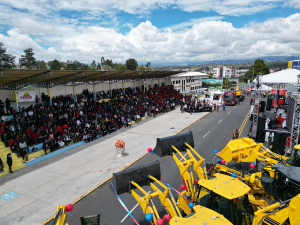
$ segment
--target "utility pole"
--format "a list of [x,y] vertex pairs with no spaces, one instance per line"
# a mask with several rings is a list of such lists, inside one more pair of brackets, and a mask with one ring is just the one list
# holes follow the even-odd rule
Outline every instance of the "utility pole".
[[254,67],[255,65],[253,63],[253,69],[252,80],[252,84],[254,84]]

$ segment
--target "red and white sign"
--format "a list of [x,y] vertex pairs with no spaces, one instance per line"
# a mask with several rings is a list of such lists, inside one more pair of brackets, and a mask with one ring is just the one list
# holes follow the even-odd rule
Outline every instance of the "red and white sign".
[[36,91],[17,91],[17,102],[24,102],[35,101],[36,99]]

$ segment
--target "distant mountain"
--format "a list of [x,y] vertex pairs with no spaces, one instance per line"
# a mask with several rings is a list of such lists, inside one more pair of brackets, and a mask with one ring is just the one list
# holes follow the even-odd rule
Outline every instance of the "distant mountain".
[[[233,59],[225,60],[224,59],[224,63],[228,64],[229,63],[249,62],[252,63],[257,59],[262,59],[267,62],[286,61],[298,60],[300,58],[296,56],[265,56],[263,57],[259,57],[250,59],[238,60]],[[180,62],[164,63],[157,63],[151,62],[151,66],[181,66],[196,65],[219,64],[223,64],[223,60],[216,60],[212,61],[205,61],[199,62],[201,61]]]

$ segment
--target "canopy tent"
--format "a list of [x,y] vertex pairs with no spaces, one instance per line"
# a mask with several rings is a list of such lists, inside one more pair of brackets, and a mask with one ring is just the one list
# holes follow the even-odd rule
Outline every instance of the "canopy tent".
[[262,76],[261,81],[262,79],[262,83],[297,83],[297,76],[300,75],[300,70],[294,69],[286,69],[277,72]]
[[223,93],[219,90],[218,90],[214,92],[213,91],[213,95],[221,95]]

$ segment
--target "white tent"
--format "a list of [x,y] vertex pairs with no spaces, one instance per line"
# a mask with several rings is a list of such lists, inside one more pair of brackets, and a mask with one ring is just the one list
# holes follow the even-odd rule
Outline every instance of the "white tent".
[[223,93],[219,90],[218,90],[214,92],[213,91],[213,95],[221,95]]
[[287,70],[282,70],[277,72],[262,76],[261,81],[262,79],[262,83],[297,83],[297,76],[300,75],[300,70],[294,69],[285,69]]

